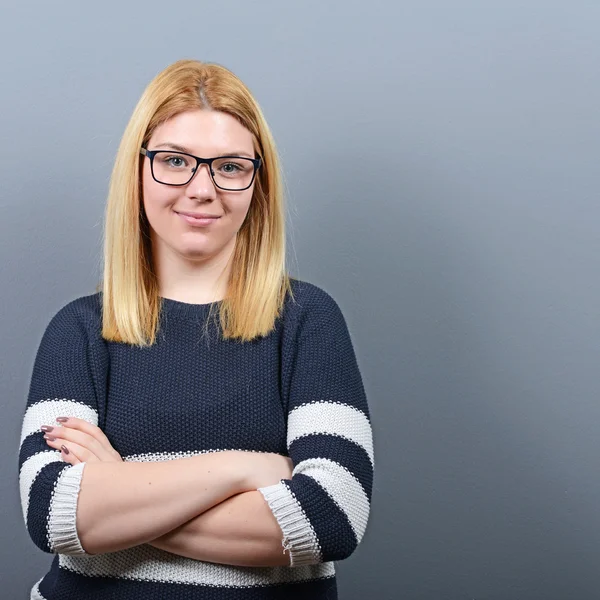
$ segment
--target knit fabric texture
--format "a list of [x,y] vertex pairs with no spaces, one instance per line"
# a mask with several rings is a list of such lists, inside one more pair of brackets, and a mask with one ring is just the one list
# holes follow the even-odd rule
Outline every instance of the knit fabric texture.
[[[248,342],[222,339],[215,315],[221,302],[214,303],[212,319],[208,320],[210,304],[190,304],[163,297],[157,343],[145,348],[105,341],[101,336],[101,292],[72,300],[55,314],[43,334],[35,359],[23,421],[19,457],[19,480],[23,516],[30,537],[41,550],[55,555],[48,573],[33,586],[30,598],[37,600],[105,599],[118,600],[220,600],[337,599],[335,562],[351,556],[364,535],[370,510],[374,461],[372,432],[366,395],[347,325],[338,304],[327,292],[311,283],[292,278],[293,296],[289,296],[271,334]],[[259,489],[282,530],[282,551],[289,550],[290,566],[241,567],[190,559],[143,544],[119,551],[92,555],[85,553],[77,534],[76,509],[85,463],[71,466],[43,438],[42,425],[61,426],[54,420],[59,416],[76,416],[100,427],[125,461],[167,461],[212,452],[230,450],[278,453],[291,458],[294,466],[292,478]]]

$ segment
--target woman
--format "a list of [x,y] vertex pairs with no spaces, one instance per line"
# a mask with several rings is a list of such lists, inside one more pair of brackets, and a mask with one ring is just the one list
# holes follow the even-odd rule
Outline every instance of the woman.
[[373,475],[373,447],[368,404],[344,316],[333,298],[316,286],[286,275],[284,217],[280,169],[273,139],[259,107],[246,86],[226,68],[185,59],[168,67],[148,85],[127,125],[114,166],[107,205],[103,281],[97,293],[70,301],[51,319],[37,351],[23,423],[19,464],[23,513],[30,536],[40,549],[56,555],[49,571],[34,587],[30,598],[149,599],[331,599],[337,597],[334,562],[350,556],[363,536],[369,515]]

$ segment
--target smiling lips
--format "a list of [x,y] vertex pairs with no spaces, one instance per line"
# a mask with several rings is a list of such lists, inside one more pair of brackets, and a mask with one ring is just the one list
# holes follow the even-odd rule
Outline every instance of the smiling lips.
[[177,213],[179,214],[196,218],[219,218],[219,215],[210,214],[206,213],[181,212],[180,212]]
[[215,215],[203,213],[179,212],[177,214],[189,224],[194,225],[200,226],[204,226],[209,225],[217,221],[220,217],[219,215]]

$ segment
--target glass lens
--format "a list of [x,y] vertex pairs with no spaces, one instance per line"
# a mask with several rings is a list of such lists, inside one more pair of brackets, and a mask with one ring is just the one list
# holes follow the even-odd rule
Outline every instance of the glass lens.
[[[155,154],[153,165],[154,178],[165,184],[180,185],[187,183],[193,177],[193,170],[196,164],[195,159],[187,155],[169,151],[160,151]],[[212,166],[214,180],[217,185],[225,189],[236,190],[247,188],[251,183],[254,172],[254,165],[252,161],[246,158],[240,157],[231,158],[223,157],[213,161]]]
[[159,181],[166,184],[178,185],[183,184],[190,180],[193,174],[193,170],[196,165],[196,161],[192,157],[174,152],[166,151],[162,151],[155,154],[153,162],[153,169],[154,177]]
[[214,179],[217,185],[223,188],[236,190],[245,188],[249,186],[254,173],[254,165],[252,161],[241,157],[229,158],[226,157],[215,160],[212,164],[214,175]]

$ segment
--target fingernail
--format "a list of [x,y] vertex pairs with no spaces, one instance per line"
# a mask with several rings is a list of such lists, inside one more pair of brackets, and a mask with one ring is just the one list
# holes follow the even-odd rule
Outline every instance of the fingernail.
[[56,439],[57,438],[48,435],[44,435],[44,439],[51,441],[55,441]]
[[64,422],[68,421],[68,417],[58,417],[57,419],[56,417],[56,421],[64,423]]
[[68,448],[66,446],[62,445],[61,448],[63,452],[64,450],[64,453],[68,455],[70,453]]
[[45,426],[41,426],[41,430],[47,432],[49,432],[53,431],[53,427],[44,425]]

